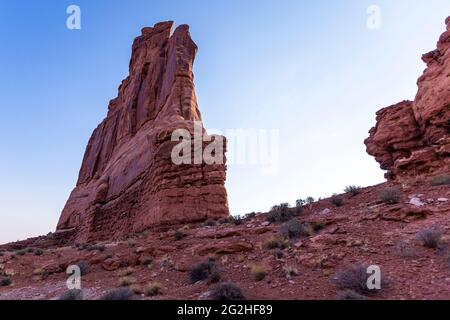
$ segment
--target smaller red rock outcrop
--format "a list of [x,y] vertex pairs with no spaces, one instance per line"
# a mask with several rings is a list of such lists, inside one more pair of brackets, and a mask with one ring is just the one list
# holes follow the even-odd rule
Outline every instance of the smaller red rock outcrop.
[[437,49],[426,54],[422,58],[427,65],[425,72],[418,80],[418,91],[414,101],[404,101],[381,110],[377,114],[377,125],[369,131],[370,136],[365,142],[369,154],[375,157],[383,170],[387,170],[386,179],[402,181],[422,176],[445,174],[450,173],[450,23],[450,16],[446,20],[447,30],[441,36],[437,44]]

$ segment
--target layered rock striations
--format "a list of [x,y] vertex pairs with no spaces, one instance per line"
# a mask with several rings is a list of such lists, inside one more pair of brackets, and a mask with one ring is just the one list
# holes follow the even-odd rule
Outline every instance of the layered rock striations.
[[[210,164],[205,163],[176,165],[171,158],[172,149],[180,142],[172,142],[172,133],[179,128],[194,134],[194,123],[201,122],[201,115],[198,108],[193,79],[193,65],[197,48],[190,36],[188,25],[181,25],[172,33],[173,22],[164,22],[142,30],[142,35],[134,40],[128,77],[121,84],[117,98],[110,102],[106,119],[94,130],[87,147],[76,187],[71,194],[59,220],[57,230],[75,229],[75,237],[77,241],[108,239],[140,231],[155,224],[196,221],[208,218],[221,218],[229,215],[226,190],[224,184],[226,177],[226,163]],[[225,143],[220,153],[225,154]]]
[[386,177],[391,180],[405,181],[417,177],[437,175],[450,173],[450,16],[446,20],[447,30],[441,36],[437,44],[437,49],[424,55],[422,59],[428,66],[418,81],[418,91],[414,101],[404,101],[381,110],[377,114],[377,124],[370,132],[370,136],[365,142],[369,154],[375,157],[380,164],[382,169],[387,171]]

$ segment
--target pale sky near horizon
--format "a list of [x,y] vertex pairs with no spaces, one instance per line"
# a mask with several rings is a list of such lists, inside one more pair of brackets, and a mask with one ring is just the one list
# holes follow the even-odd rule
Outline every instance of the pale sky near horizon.
[[[383,174],[375,160],[366,154],[363,142],[375,121],[375,111],[405,99],[413,99],[417,90],[416,81],[425,68],[420,55],[434,49],[439,36],[445,29],[444,20],[450,13],[449,0],[412,1],[408,0],[343,0],[339,1],[263,0],[194,0],[188,1],[108,0],[44,0],[40,1],[0,0],[0,84],[2,100],[0,107],[0,244],[54,231],[59,215],[76,181],[87,142],[93,130],[106,116],[108,101],[116,97],[119,84],[127,75],[132,41],[144,26],[151,26],[159,21],[174,20],[176,24],[190,24],[192,37],[199,47],[195,68],[196,91],[205,126],[225,131],[229,129],[278,129],[280,133],[280,167],[277,174],[269,176],[262,175],[258,166],[229,165],[227,187],[232,214],[265,211],[275,204],[312,196],[327,197],[351,184],[367,186],[383,182]],[[81,30],[68,30],[66,8],[74,3],[81,8]],[[381,10],[381,29],[367,29],[367,7],[377,5]]]

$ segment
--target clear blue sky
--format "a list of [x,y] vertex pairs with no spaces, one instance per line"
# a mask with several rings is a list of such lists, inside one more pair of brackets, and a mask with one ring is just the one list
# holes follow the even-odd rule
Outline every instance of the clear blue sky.
[[[139,0],[79,0],[65,1],[0,0],[0,147],[0,243],[52,232],[66,200],[75,183],[87,141],[92,131],[106,114],[108,101],[116,96],[119,83],[127,75],[131,44],[142,28],[166,20],[189,24],[193,38],[200,48],[195,67],[196,88],[206,127],[222,129],[234,128],[281,129],[281,167],[278,175],[262,176],[257,166],[229,166],[227,187],[232,214],[238,214],[269,209],[271,205],[307,196],[324,197],[341,190],[348,184],[369,185],[383,182],[383,173],[373,159],[366,155],[363,143],[368,131],[375,123],[375,112],[382,107],[415,97],[416,80],[425,67],[420,58],[421,54],[434,49],[438,37],[444,30],[444,18],[450,14],[449,0],[381,0],[301,1],[221,0],[161,1]],[[82,12],[82,30],[71,31],[66,28],[66,8],[72,4],[80,5]],[[367,30],[367,9],[372,3],[381,7],[381,30]]]

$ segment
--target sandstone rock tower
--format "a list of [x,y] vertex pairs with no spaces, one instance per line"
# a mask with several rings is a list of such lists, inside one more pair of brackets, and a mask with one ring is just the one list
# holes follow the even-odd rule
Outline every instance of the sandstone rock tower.
[[368,153],[374,156],[384,170],[388,170],[386,177],[391,180],[403,181],[435,175],[450,174],[450,16],[446,20],[447,30],[441,36],[437,44],[437,49],[424,55],[422,59],[428,65],[425,71],[418,81],[418,91],[414,101],[404,101],[381,110],[377,114],[377,126],[370,131],[370,137],[365,141]]
[[76,241],[109,239],[139,231],[156,224],[195,221],[211,218],[225,217],[229,215],[226,190],[224,184],[226,177],[226,165],[222,164],[175,165],[171,159],[171,151],[177,143],[170,140],[175,129],[184,129],[193,132],[194,122],[202,121],[195,94],[192,70],[197,48],[190,36],[188,25],[181,25],[172,33],[173,22],[161,22],[150,28],[144,28],[141,35],[133,43],[129,75],[121,84],[117,98],[109,102],[108,115],[94,131],[87,147],[76,187],[71,194],[59,220],[57,230],[73,229]]

